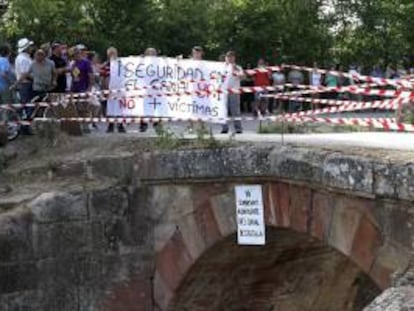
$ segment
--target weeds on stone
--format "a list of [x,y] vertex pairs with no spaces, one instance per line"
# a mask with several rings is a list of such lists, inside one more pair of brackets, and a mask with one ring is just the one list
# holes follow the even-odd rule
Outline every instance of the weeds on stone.
[[196,140],[197,144],[201,147],[208,148],[217,148],[221,147],[222,144],[218,141],[215,138],[213,134],[211,129],[209,130],[204,122],[200,122],[196,127],[196,134],[197,136]]
[[165,128],[163,124],[161,123],[155,127],[155,131],[157,135],[155,142],[155,146],[160,149],[164,150],[165,149],[175,149],[181,146],[181,139],[174,133],[168,128]]
[[360,132],[366,131],[369,129],[353,125],[338,125],[316,124],[303,123],[285,122],[274,122],[266,124],[260,126],[258,133],[263,134],[283,134],[281,133],[290,134],[300,134],[323,133],[337,133]]
[[155,148],[163,150],[169,150],[185,148],[206,148],[210,149],[219,148],[225,145],[215,139],[212,132],[208,130],[205,123],[201,122],[195,126],[196,139],[185,139],[182,135],[178,135],[173,132],[168,128],[166,128],[161,124],[158,125],[155,130],[157,135],[155,142]]

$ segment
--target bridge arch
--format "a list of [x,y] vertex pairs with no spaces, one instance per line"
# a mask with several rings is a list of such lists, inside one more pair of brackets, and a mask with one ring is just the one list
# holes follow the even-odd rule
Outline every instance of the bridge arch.
[[[307,256],[313,252],[327,256],[339,265],[345,265],[348,270],[354,274],[354,281],[363,279],[374,291],[388,288],[390,281],[390,275],[395,271],[406,267],[409,260],[409,254],[403,246],[387,237],[386,230],[378,217],[379,210],[375,200],[342,193],[343,194],[312,188],[306,185],[291,184],[279,181],[265,182],[260,181],[252,183],[263,185],[264,192],[265,218],[270,246],[263,248],[264,253],[273,247],[280,248],[277,243],[279,237],[289,241]],[[213,182],[191,185],[163,185],[153,186],[151,201],[155,223],[155,237],[156,257],[154,279],[154,302],[157,310],[182,310],[186,310],[181,301],[190,293],[186,289],[195,279],[199,280],[204,266],[215,267],[210,264],[213,256],[208,255],[214,252],[221,254],[234,250],[226,260],[237,266],[237,254],[242,258],[249,258],[249,252],[245,253],[242,249],[250,249],[245,247],[237,247],[235,235],[236,230],[234,192],[234,183]],[[286,244],[280,255],[296,260],[293,249]],[[202,295],[198,296],[193,293],[193,297],[200,297],[200,304],[210,303],[211,296]],[[257,269],[269,268],[269,263],[257,264]],[[278,261],[276,254],[272,260]],[[258,278],[250,281],[259,282]],[[192,305],[193,310],[199,310]],[[209,284],[213,286],[221,283]]]

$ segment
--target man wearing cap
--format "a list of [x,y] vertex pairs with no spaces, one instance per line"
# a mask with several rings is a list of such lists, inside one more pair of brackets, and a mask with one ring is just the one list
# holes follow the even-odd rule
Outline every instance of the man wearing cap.
[[67,84],[66,73],[69,71],[68,68],[66,60],[62,57],[62,45],[59,43],[53,43],[51,49],[52,47],[52,54],[50,58],[50,60],[54,63],[57,76],[57,83],[56,88],[52,91],[55,93],[64,93],[66,90]]
[[73,50],[73,54],[74,62],[71,69],[72,81],[72,92],[79,93],[87,92],[91,91],[94,81],[94,77],[92,67],[89,61],[84,58],[83,51],[76,47]]
[[[16,84],[20,98],[21,103],[28,103],[32,98],[32,82],[30,78],[29,72],[32,62],[30,54],[33,48],[33,42],[26,38],[23,38],[18,41],[17,47],[18,51],[18,55],[16,58],[15,62],[16,80],[17,78]],[[28,107],[25,113],[30,114],[33,109]]]
[[[77,47],[73,48],[73,63],[71,67],[71,78],[72,76],[71,91],[74,93],[82,93],[91,92],[94,81],[94,76],[92,66],[90,62],[84,57],[84,52]],[[89,102],[86,100],[77,103],[77,109],[80,117],[89,117],[90,108]],[[90,133],[89,124],[83,124],[82,128],[85,133]]]
[[[241,84],[241,80],[245,77],[242,67],[236,64],[236,55],[234,51],[230,51],[226,53],[225,59],[227,68],[228,76],[226,80],[226,88],[232,88],[239,89]],[[230,117],[240,117],[241,113],[240,108],[240,94],[228,94],[227,105],[228,113]],[[234,120],[234,126],[236,134],[242,134],[242,126],[240,120]],[[228,123],[223,125],[221,133],[223,134],[227,134],[229,130]]]
[[87,59],[88,53],[87,47],[83,44],[78,44],[74,47],[81,51],[81,53],[83,58]]

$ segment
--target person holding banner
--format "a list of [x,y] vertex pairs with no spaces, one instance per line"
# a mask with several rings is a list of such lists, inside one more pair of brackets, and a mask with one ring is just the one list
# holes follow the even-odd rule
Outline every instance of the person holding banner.
[[[149,57],[154,57],[158,56],[158,51],[154,48],[150,47],[146,49],[144,53],[144,56]],[[148,123],[143,121],[141,121],[140,124],[140,132],[146,132],[148,128]],[[159,123],[157,123],[154,123],[153,125],[155,129],[158,124]]]
[[[111,47],[107,49],[107,59],[102,65],[100,69],[101,85],[101,89],[104,90],[108,90],[109,88],[110,76],[110,66],[112,60],[116,60],[118,57],[118,52],[116,48],[115,47]],[[109,101],[105,100],[101,102],[102,106],[102,109],[103,115],[107,117],[107,106],[108,102]],[[113,133],[114,131],[114,123],[110,122],[108,125],[106,132],[109,133]],[[121,133],[126,133],[126,129],[122,123],[118,123],[118,132]]]
[[204,52],[202,47],[200,46],[194,46],[192,50],[192,54],[191,59],[199,61],[203,60],[203,56]]
[[[245,78],[245,75],[242,67],[236,64],[236,55],[234,51],[228,51],[225,56],[225,60],[227,68],[228,76],[226,82],[226,88],[232,88],[239,89],[241,84],[241,80]],[[228,94],[227,105],[228,113],[229,117],[237,118],[241,116],[240,103],[240,94]],[[236,134],[240,134],[243,132],[242,127],[241,120],[234,119],[234,126]],[[226,135],[229,131],[228,121],[223,125],[221,133]]]
[[[197,61],[202,61],[204,52],[202,47],[200,46],[194,46],[192,49],[190,59]],[[192,120],[189,121],[188,131],[191,135],[194,131],[194,124]],[[201,121],[201,126],[203,127],[204,125]]]

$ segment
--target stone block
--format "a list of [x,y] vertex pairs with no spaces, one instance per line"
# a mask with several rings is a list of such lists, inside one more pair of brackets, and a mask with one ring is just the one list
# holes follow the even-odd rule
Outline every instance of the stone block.
[[270,212],[266,212],[267,215],[271,215],[272,219],[267,221],[268,223],[275,224],[282,227],[289,227],[291,223],[290,222],[290,198],[291,200],[290,191],[290,185],[283,183],[272,183],[270,186],[270,205],[271,209]]
[[226,186],[222,185],[227,191],[221,194],[212,196],[210,200],[211,207],[221,236],[226,237],[230,235],[235,233],[237,229],[236,216],[236,206],[234,188],[229,188],[234,186]]
[[172,291],[176,290],[179,286],[182,280],[192,265],[193,261],[181,234],[178,230],[173,237],[165,247],[161,251],[156,254],[156,269],[162,279],[168,287]]
[[397,172],[395,168],[392,164],[375,163],[373,164],[374,174],[374,193],[382,197],[389,197],[393,198],[397,196],[397,188],[396,190],[397,182]]
[[305,233],[310,231],[312,207],[312,191],[308,188],[300,186],[295,186],[291,185],[289,189],[290,201],[289,214],[290,212],[290,224],[291,228],[299,232]]
[[352,247],[351,254],[352,259],[364,272],[368,273],[371,268],[378,251],[383,241],[383,237],[381,233],[377,227],[366,217],[362,217],[360,220],[359,225],[356,231]]
[[35,257],[40,258],[55,257],[60,255],[87,252],[92,251],[92,226],[90,222],[80,221],[78,222],[72,222],[33,225],[33,245]]
[[112,218],[102,222],[103,235],[104,239],[105,250],[120,253],[122,254],[131,252],[137,247],[143,247],[148,244],[149,233],[145,225],[140,232],[138,228],[133,228],[130,223],[128,219],[124,218]]
[[191,189],[191,185],[176,185],[157,185],[153,187],[151,195],[150,204],[151,208],[150,211],[152,219],[157,222],[170,223],[174,223],[182,217],[194,211],[194,207]]
[[6,213],[0,214],[0,263],[8,263],[18,261],[25,261],[33,259],[32,234],[32,216],[25,210],[21,209],[17,209]]
[[156,272],[154,278],[154,300],[155,304],[161,309],[154,309],[158,311],[164,310],[167,310],[169,304],[173,297],[173,293],[171,289],[167,286],[159,274],[159,273]]
[[83,254],[62,254],[56,258],[51,258],[40,260],[37,264],[38,270],[42,275],[39,286],[41,289],[46,290],[50,288],[66,285],[69,287],[84,286],[94,286],[95,284],[103,279],[102,270],[102,262],[98,254],[85,253]]
[[274,148],[269,156],[271,164],[271,174],[281,178],[286,178],[303,181],[311,181],[317,183],[322,183],[323,168],[322,164],[328,152],[320,151],[316,152],[305,148],[288,147]]
[[[189,215],[180,220],[179,224],[172,223],[160,224],[154,227],[154,243],[155,251],[157,252],[162,250],[173,236],[175,234],[176,230],[180,230],[184,236],[188,235],[194,239],[190,240],[195,244],[195,240],[201,240],[196,233],[196,225],[194,221],[193,214],[189,214]],[[194,249],[193,246],[189,248]]]
[[22,310],[26,311],[30,311],[47,310],[43,308],[44,302],[42,298],[42,293],[38,290],[25,290],[14,293],[0,295],[0,310],[15,311]]
[[409,249],[414,249],[414,212],[410,203],[397,203],[387,202],[383,204],[383,209],[387,209],[388,213],[386,221],[386,233],[390,239],[400,244]]
[[61,192],[48,192],[40,195],[32,201],[27,204],[32,213],[34,222],[39,223],[49,223],[67,221],[86,220],[88,216],[87,205],[87,196],[83,193],[73,194]]
[[327,156],[323,164],[323,185],[330,187],[370,194],[373,192],[373,164],[368,160],[364,158],[353,156],[348,156],[340,154],[332,154]]
[[209,201],[205,201],[197,206],[194,214],[194,220],[198,227],[198,231],[202,237],[202,238],[205,243],[207,249],[212,246],[221,239],[221,236],[216,219]]
[[354,240],[360,221],[363,216],[363,212],[359,208],[361,203],[356,199],[348,198],[345,196],[336,196],[334,203],[334,211],[333,213],[328,243],[336,249],[340,251],[345,255],[350,256]]
[[105,311],[145,311],[152,310],[152,283],[150,279],[144,276],[139,275],[135,275],[128,280],[112,286],[110,295],[107,298],[103,305],[102,310]]
[[272,149],[268,147],[248,146],[243,147],[195,150],[176,151],[174,152],[155,152],[149,157],[145,159],[140,175],[143,180],[151,180],[197,178],[203,178],[224,177],[229,176],[233,177],[254,176],[265,176],[269,174],[270,170],[269,152]]
[[334,207],[334,201],[331,194],[327,192],[320,192],[316,191],[313,195],[312,210],[312,218],[310,234],[315,237],[322,241],[326,241],[328,239],[330,226],[331,221]]
[[32,263],[22,263],[18,264],[0,265],[0,294],[13,293],[28,290],[36,289],[39,281],[40,276],[37,269],[36,265]]
[[414,164],[409,164],[398,166],[395,168],[396,174],[396,189],[397,195],[399,199],[414,201]]
[[134,171],[135,155],[128,153],[123,153],[115,156],[103,156],[97,157],[89,161],[88,165],[91,169],[92,175],[95,177],[102,176],[106,177],[119,179],[122,183],[129,183],[134,176]]
[[121,188],[111,188],[109,189],[99,190],[91,192],[90,197],[90,203],[89,214],[92,219],[104,218],[105,219],[110,219],[113,217],[119,217],[126,216],[128,212],[129,205],[127,192]]
[[67,177],[82,178],[86,177],[87,173],[86,172],[86,168],[85,163],[81,162],[72,162],[66,161],[63,163],[61,163],[54,168],[52,172],[53,176],[54,177],[65,178]]

